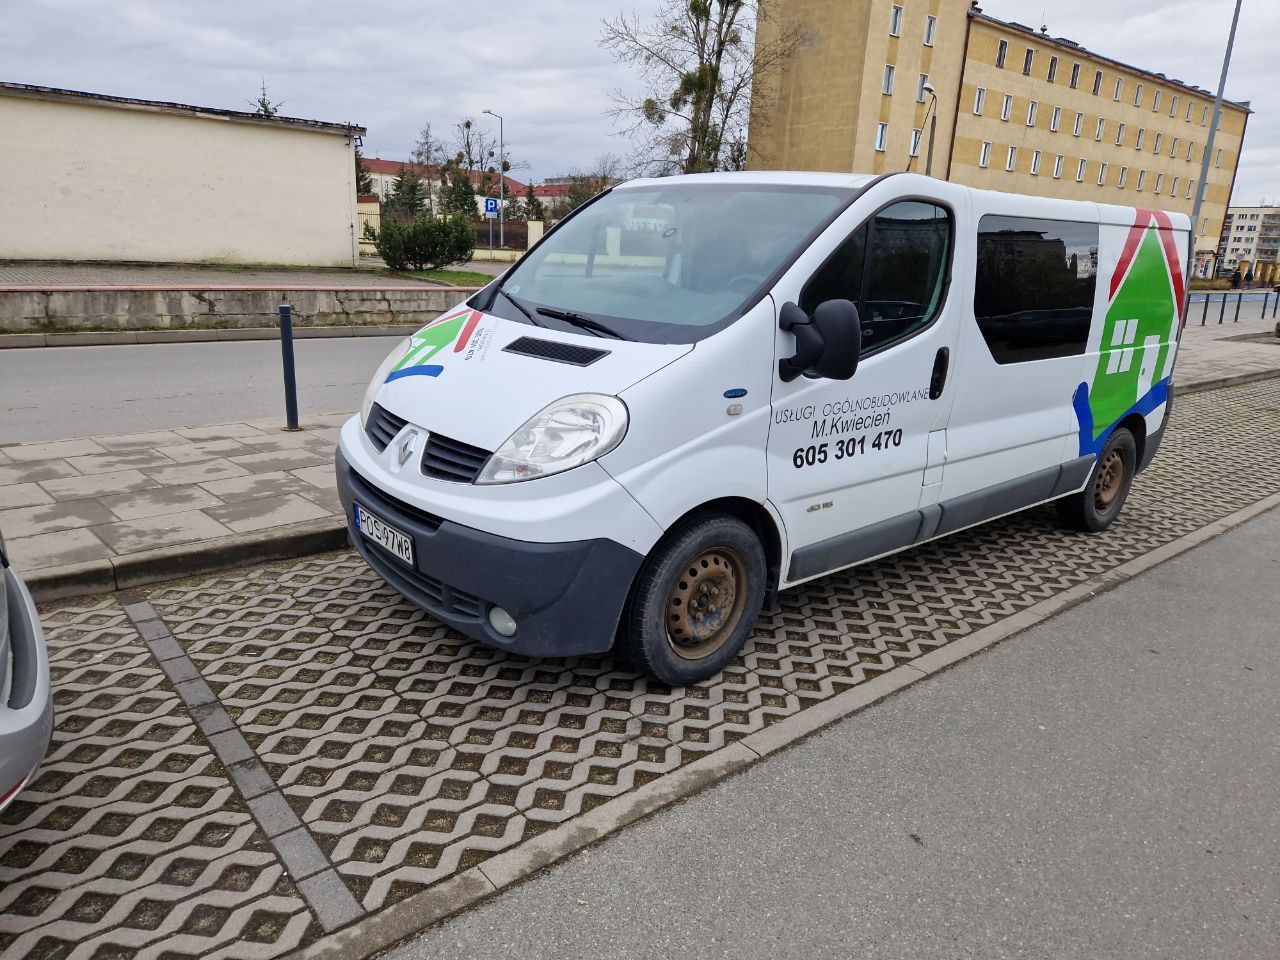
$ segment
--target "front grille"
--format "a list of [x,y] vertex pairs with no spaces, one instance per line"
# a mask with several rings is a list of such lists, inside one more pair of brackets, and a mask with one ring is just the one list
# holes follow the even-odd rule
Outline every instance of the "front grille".
[[429,477],[452,482],[473,483],[479,475],[491,454],[486,450],[434,433],[430,433],[422,457],[422,473]]
[[587,366],[604,357],[610,355],[608,351],[567,343],[527,337],[522,337],[504,347],[504,351],[579,366]]
[[385,518],[394,524],[394,519],[397,514],[410,518],[433,532],[443,523],[443,518],[411,505],[394,497],[371,485],[352,470],[351,479],[353,496],[356,501],[378,513],[380,507]]
[[379,404],[373,403],[368,420],[365,425],[365,431],[370,440],[378,451],[383,452],[394,438],[406,425],[407,421],[392,414]]

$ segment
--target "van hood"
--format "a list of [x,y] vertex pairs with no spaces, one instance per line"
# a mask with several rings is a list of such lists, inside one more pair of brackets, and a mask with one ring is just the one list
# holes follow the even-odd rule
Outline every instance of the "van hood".
[[649,344],[541,328],[496,317],[465,306],[447,312],[410,337],[394,351],[378,373],[385,380],[374,399],[387,410],[423,428],[491,451],[495,450],[531,417],[555,400],[577,393],[597,393],[614,396],[692,350],[692,344]]

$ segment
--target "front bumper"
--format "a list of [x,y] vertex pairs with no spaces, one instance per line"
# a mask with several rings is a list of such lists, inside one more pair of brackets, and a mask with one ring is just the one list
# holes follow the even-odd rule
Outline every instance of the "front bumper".
[[[458,631],[489,646],[531,656],[563,656],[604,652],[612,646],[627,594],[644,557],[614,540],[598,539],[559,543],[526,542],[492,534],[431,515],[383,492],[354,470],[339,449],[336,455],[337,484],[353,546],[380,576],[407,598]],[[415,564],[414,569],[354,529],[353,501],[411,537]],[[514,637],[503,637],[489,624],[489,611],[496,606],[505,609],[519,624]]]
[[12,657],[12,672],[8,699],[0,704],[0,810],[4,809],[33,775],[48,751],[53,729],[53,705],[50,686],[48,656],[36,607],[26,587],[13,571],[0,568],[1,587],[8,593],[9,644]]

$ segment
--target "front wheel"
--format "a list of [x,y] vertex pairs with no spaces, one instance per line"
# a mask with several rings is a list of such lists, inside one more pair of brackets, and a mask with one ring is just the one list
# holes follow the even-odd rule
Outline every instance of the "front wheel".
[[716,675],[742,650],[762,607],[767,567],[762,545],[753,530],[745,522],[725,514],[696,517],[672,529],[651,553],[640,570],[626,613],[624,641],[632,660],[647,674],[671,686],[685,686]]
[[1059,517],[1064,524],[1075,529],[1098,533],[1110,526],[1118,516],[1128,496],[1137,467],[1137,451],[1135,439],[1129,430],[1119,427],[1113,433],[1099,455],[1085,488],[1080,492],[1057,502]]

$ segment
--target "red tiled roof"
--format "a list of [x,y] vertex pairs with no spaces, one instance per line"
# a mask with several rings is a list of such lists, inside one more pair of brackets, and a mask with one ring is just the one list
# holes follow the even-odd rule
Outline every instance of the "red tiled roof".
[[570,189],[570,184],[542,184],[534,186],[533,190],[535,198],[556,198],[567,197]]
[[[368,172],[399,177],[404,167],[411,165],[408,161],[385,160],[380,158],[363,158],[364,167]],[[524,196],[528,185],[507,176],[504,177],[506,192],[510,195]],[[424,178],[439,179],[439,168],[434,165],[427,166],[412,164]],[[476,187],[481,186],[483,173],[477,170],[470,173],[470,178]],[[491,183],[492,193],[497,194],[497,180]]]

